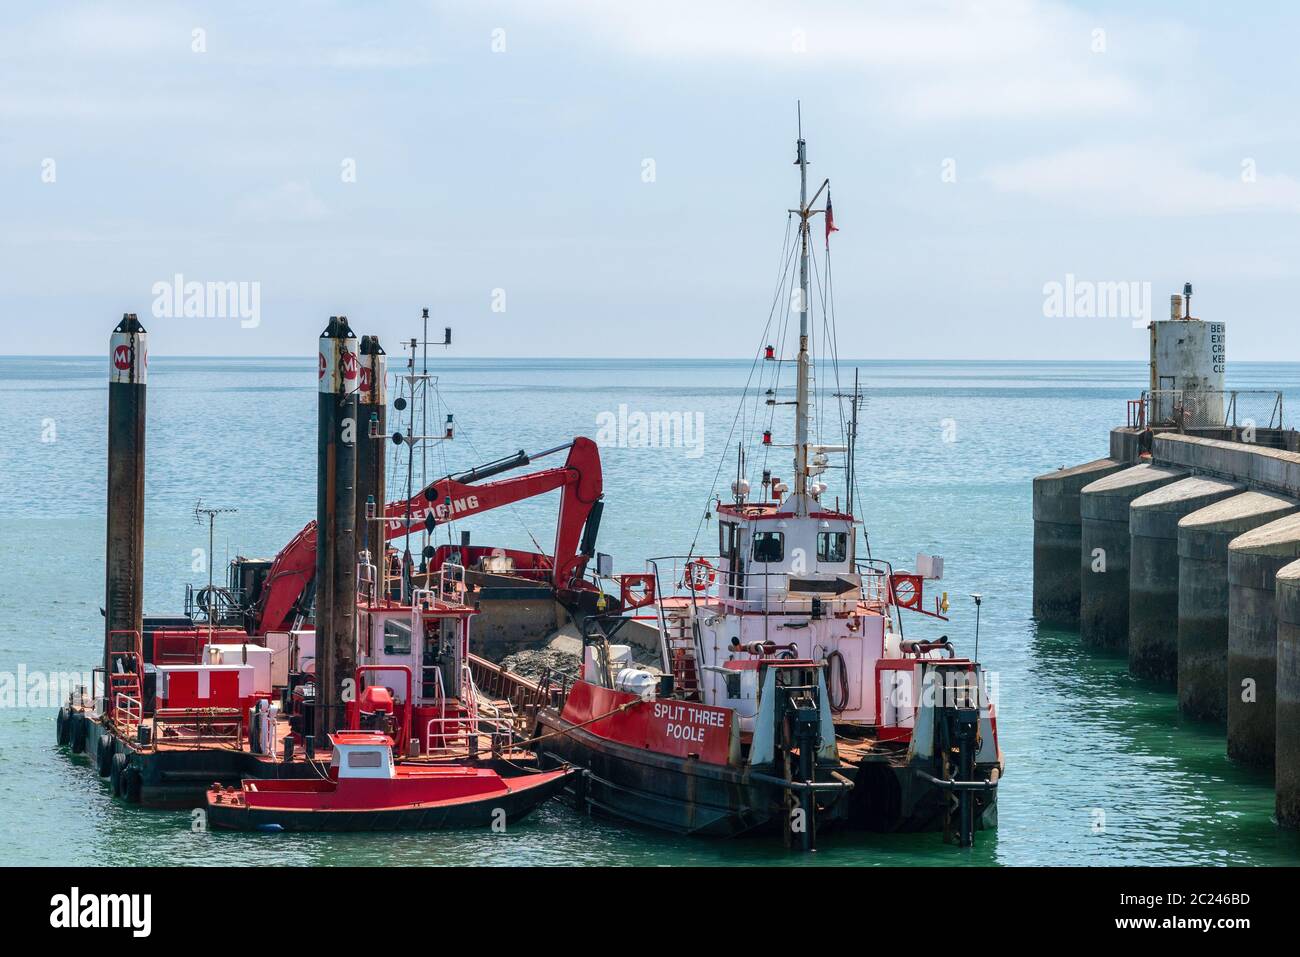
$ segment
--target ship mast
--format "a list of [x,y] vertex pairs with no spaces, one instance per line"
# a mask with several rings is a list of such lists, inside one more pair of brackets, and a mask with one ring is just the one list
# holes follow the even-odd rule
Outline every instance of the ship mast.
[[795,423],[795,473],[794,496],[797,515],[807,514],[807,483],[809,431],[809,399],[810,357],[808,351],[809,323],[809,219],[812,214],[807,201],[807,171],[806,144],[802,136],[801,107],[799,113],[796,163],[800,170],[800,296],[799,301],[800,331],[797,373]]
[[812,208],[822,192],[828,188],[829,180],[824,180],[810,201],[807,196],[807,168],[806,143],[802,136],[801,107],[799,113],[796,165],[800,168],[800,208],[789,212],[798,212],[800,219],[800,290],[798,306],[800,321],[799,350],[797,360],[795,431],[795,482],[792,496],[796,515],[807,516],[809,508],[808,503],[809,451],[814,448],[819,452],[837,450],[830,446],[811,446],[809,433],[810,407],[811,357],[808,350],[810,301],[809,280],[810,245],[810,218],[823,210]]

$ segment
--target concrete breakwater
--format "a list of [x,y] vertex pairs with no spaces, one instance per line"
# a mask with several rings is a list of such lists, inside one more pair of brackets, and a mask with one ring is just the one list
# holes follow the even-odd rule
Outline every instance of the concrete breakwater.
[[1181,519],[1245,489],[1240,483],[1204,476],[1190,476],[1165,485],[1132,501],[1129,518],[1130,552],[1128,650],[1130,669],[1134,675],[1168,684],[1176,683],[1178,657],[1179,579],[1178,532]]
[[1227,667],[1229,590],[1228,579],[1229,545],[1234,539],[1256,527],[1267,524],[1298,509],[1297,501],[1274,493],[1247,491],[1201,509],[1181,519],[1178,527],[1177,685],[1179,709],[1191,717],[1227,726]]
[[1081,536],[1080,573],[1080,631],[1085,643],[1107,649],[1126,648],[1130,607],[1130,513],[1133,502],[1160,487],[1185,476],[1184,472],[1144,463],[1114,473],[1083,487],[1080,492]]
[[1276,766],[1276,811],[1279,822],[1289,827],[1300,827],[1300,562],[1294,562],[1282,569],[1276,579],[1277,637],[1276,742],[1275,746]]
[[1081,582],[1079,567],[1082,539],[1079,495],[1082,487],[1125,467],[1122,463],[1106,458],[1057,471],[1035,479],[1033,488],[1034,560],[1033,615],[1037,620],[1051,624],[1077,628],[1080,622]]
[[1034,544],[1034,614],[1042,623],[1077,628],[1087,645],[1127,654],[1132,675],[1178,689],[1178,706],[1186,715],[1223,725],[1229,758],[1255,767],[1276,768],[1278,823],[1300,828],[1300,453],[1258,444],[1186,434],[1123,428],[1112,431],[1110,457],[1039,476],[1033,480]]
[[1300,515],[1293,514],[1257,528],[1233,540],[1229,546],[1229,635],[1227,661],[1228,699],[1227,746],[1229,757],[1257,767],[1273,767],[1275,755],[1277,652],[1276,581],[1278,572],[1300,557]]

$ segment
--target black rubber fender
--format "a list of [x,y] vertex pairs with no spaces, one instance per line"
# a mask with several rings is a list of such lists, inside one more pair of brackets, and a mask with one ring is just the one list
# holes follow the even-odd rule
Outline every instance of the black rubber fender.
[[140,770],[128,764],[123,769],[120,779],[120,785],[121,797],[129,803],[139,803],[142,782]]
[[121,795],[121,779],[122,773],[128,764],[125,753],[115,753],[110,763],[110,769],[109,780],[111,793],[115,796]]
[[68,746],[70,739],[70,721],[71,721],[69,709],[62,706],[59,710],[56,721],[56,741],[59,746]]
[[88,722],[83,718],[79,719],[73,718],[71,722],[71,730],[70,745],[72,753],[77,754],[84,753],[86,748],[88,729]]
[[111,770],[111,766],[115,751],[115,739],[111,734],[104,732],[99,736],[98,749],[96,757],[98,773],[103,777],[107,777]]

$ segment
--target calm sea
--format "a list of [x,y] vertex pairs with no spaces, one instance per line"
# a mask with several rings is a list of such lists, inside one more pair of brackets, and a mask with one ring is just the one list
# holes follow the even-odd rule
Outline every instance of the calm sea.
[[[1000,828],[963,853],[935,836],[824,835],[815,863],[833,865],[1300,863],[1300,837],[1274,827],[1271,781],[1227,762],[1221,732],[1180,719],[1173,694],[1131,680],[1124,659],[1084,651],[1076,634],[1038,628],[1031,619],[1031,477],[1107,454],[1107,434],[1145,383],[1144,363],[842,362],[842,377],[859,367],[866,396],[857,459],[859,502],[874,554],[910,566],[918,550],[943,555],[952,622],[907,621],[914,633],[947,634],[970,652],[975,627],[970,592],[983,593],[979,655],[998,683],[1001,740],[1008,762],[1000,797]],[[147,811],[112,800],[104,780],[54,747],[54,708],[0,707],[0,864],[602,864],[805,863],[765,841],[719,843],[666,837],[581,817],[556,804],[503,834],[321,836],[192,833],[188,813]],[[439,360],[439,399],[430,414],[454,413],[458,437],[430,453],[429,478],[521,449],[539,451],[636,413],[683,413],[703,427],[685,446],[604,448],[606,505],[600,545],[623,571],[639,570],[646,556],[683,553],[695,534],[721,462],[721,483],[735,474],[728,439],[748,361]],[[218,523],[216,567],[237,553],[270,557],[314,514],[315,364],[313,359],[154,359],[149,387],[146,565],[148,613],[178,612],[187,582],[206,581],[207,530],[193,519],[196,501],[239,509]],[[106,390],[103,358],[9,358],[0,365],[0,673],[85,671],[97,659],[102,635]],[[551,545],[555,495],[472,519],[475,540],[516,546]],[[1284,389],[1288,407],[1300,399],[1300,364],[1235,364],[1229,369],[1229,387]],[[786,474],[785,451],[772,451],[769,465]],[[830,473],[831,495],[843,494],[840,473]]]

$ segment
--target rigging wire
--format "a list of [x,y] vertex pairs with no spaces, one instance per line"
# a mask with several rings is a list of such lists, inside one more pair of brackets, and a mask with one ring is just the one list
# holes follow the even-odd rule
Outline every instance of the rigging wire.
[[[386,484],[392,484],[396,477],[397,493],[403,501],[412,497],[416,491],[409,482],[403,490],[406,469],[401,459],[402,447],[394,444],[390,453],[391,459],[390,468],[386,470]],[[507,503],[507,508],[539,553],[545,555],[545,551],[520,513],[514,503]],[[441,422],[445,410],[454,415],[454,410],[445,401],[439,388],[434,384],[435,409]],[[458,421],[456,428],[476,458],[483,457],[463,423]],[[451,475],[445,442],[438,442],[442,464],[442,476]],[[408,385],[410,393],[404,396],[413,410],[415,403],[414,382]],[[402,396],[402,382],[405,377],[397,373],[392,373],[398,394]],[[451,526],[456,520],[452,518],[446,522],[449,547],[454,545]],[[392,495],[391,490],[385,489],[385,495]],[[423,429],[427,432],[427,417]]]
[[[774,293],[773,310],[782,302],[785,283],[793,258],[793,248],[790,243],[794,215],[790,212],[787,216],[785,234],[783,240],[781,257],[778,261],[778,279]],[[761,421],[759,403],[764,393],[763,386],[764,371],[760,368],[759,383],[754,395],[751,431],[747,431],[743,422],[741,431],[742,439],[746,445],[752,444]],[[776,362],[773,376],[781,363]]]
[[[825,298],[829,305],[830,334],[834,349],[834,359],[837,393],[842,392],[839,377],[839,361],[836,312],[833,291],[833,276],[829,244],[827,244],[825,259]],[[852,496],[855,503],[862,501],[858,478],[858,470],[856,466],[857,450],[857,443],[855,438],[851,444],[855,461],[850,471],[852,484]],[[858,521],[861,526],[868,559],[872,559],[869,535],[865,521]],[[847,430],[844,423],[843,405],[841,400],[839,407],[842,433],[847,437]],[[859,420],[863,403],[858,402],[856,408]],[[824,321],[827,314],[824,309]]]
[[[536,538],[518,510],[515,503],[505,503],[508,509],[540,554],[546,555],[546,551]],[[463,424],[458,421],[457,428],[460,434],[464,438],[475,458],[482,458],[483,454],[478,449]],[[448,404],[446,407],[454,416],[454,412]]]
[[[437,386],[435,381],[434,389],[435,407],[438,424],[443,422],[443,411],[444,405],[440,390]],[[438,442],[438,449],[441,461],[442,474],[449,475],[450,473],[445,440]],[[445,524],[449,550],[454,546],[453,528],[456,520],[454,513],[449,510],[448,520]],[[461,564],[464,564],[465,556],[462,556]]]
[[[769,387],[772,393],[773,405],[769,407],[767,427],[770,431],[774,428],[781,377],[785,361],[781,360],[774,363],[771,383]],[[794,257],[794,248],[792,248],[790,257],[782,275],[781,302],[793,303],[794,279],[793,261]],[[788,308],[784,310],[776,346],[778,355],[784,355],[791,322],[792,310]],[[767,470],[771,449],[771,445],[763,445],[762,469]]]
[[[829,358],[834,376],[834,385],[837,393],[841,391],[839,372],[839,362],[837,334],[832,324],[827,321],[833,313],[834,304],[830,289],[829,262],[829,247],[827,247],[825,266],[827,277],[824,287],[821,276],[814,267],[813,273],[822,307],[823,341],[829,344]],[[847,440],[847,433],[842,404],[838,403],[841,436]],[[822,426],[821,411],[821,401],[818,405],[818,425],[819,435]],[[821,392],[824,400],[825,392],[823,388]],[[814,266],[816,262],[814,254]]]
[[[753,396],[752,411],[747,421],[742,421],[741,441],[746,447],[754,442],[754,437],[761,426],[762,416],[759,406],[764,390],[764,380],[768,371],[761,365],[758,372],[758,380]],[[785,240],[783,240],[782,257],[778,262],[778,279],[769,316],[769,323],[764,330],[765,337],[770,330],[772,317],[782,301],[785,284],[785,277],[792,254],[789,242],[791,220],[788,216]],[[745,397],[742,393],[741,402],[743,406]],[[772,340],[768,339],[766,344],[771,344]],[[759,348],[766,348],[762,343]],[[779,362],[773,364],[779,367]]]
[[[761,338],[757,349],[734,417],[726,439],[722,446],[724,450],[729,449],[732,437],[735,433],[745,405],[745,397],[754,378],[754,374],[759,364],[777,306],[779,292],[784,279],[779,277],[778,285]],[[725,451],[719,458],[718,465],[706,501],[706,505],[693,536],[689,554],[693,555],[701,532],[710,513],[710,504],[713,500],[721,470],[726,457]],[[789,232],[790,214],[787,216],[787,239]]]

